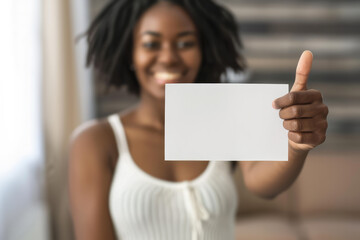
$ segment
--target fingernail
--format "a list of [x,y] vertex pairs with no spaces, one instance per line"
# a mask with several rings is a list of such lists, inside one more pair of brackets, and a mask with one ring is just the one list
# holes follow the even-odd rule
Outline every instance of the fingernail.
[[312,51],[308,50],[303,51],[305,52],[309,52],[313,57],[313,55]]
[[275,110],[276,108],[275,102],[272,102],[272,106]]

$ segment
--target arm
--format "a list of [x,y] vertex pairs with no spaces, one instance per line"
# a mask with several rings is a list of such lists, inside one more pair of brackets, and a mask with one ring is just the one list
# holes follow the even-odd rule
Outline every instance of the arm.
[[69,161],[69,180],[70,202],[76,239],[81,240],[99,240],[103,239],[112,240],[116,239],[109,211],[108,202],[109,191],[112,177],[112,172],[109,163],[109,157],[105,150],[104,141],[99,130],[99,126],[95,125],[86,129],[75,136],[71,143]]
[[302,55],[297,66],[295,82],[290,92],[284,96],[275,100],[273,104],[274,108],[281,109],[279,113],[280,117],[283,121],[284,128],[288,130],[289,145],[288,150],[288,162],[242,162],[240,164],[243,174],[245,183],[248,189],[257,195],[266,198],[272,198],[288,188],[295,180],[299,174],[304,164],[308,152],[315,147],[325,141],[327,122],[328,107],[322,101],[322,96],[320,92],[316,90],[307,90],[306,85],[312,62],[312,53],[306,50]]
[[277,195],[286,190],[295,180],[299,174],[303,166],[308,152],[306,151],[295,151],[289,145],[288,161],[280,161],[278,162],[274,161],[244,162],[240,162],[245,184],[249,190],[260,197],[265,198],[273,198]]

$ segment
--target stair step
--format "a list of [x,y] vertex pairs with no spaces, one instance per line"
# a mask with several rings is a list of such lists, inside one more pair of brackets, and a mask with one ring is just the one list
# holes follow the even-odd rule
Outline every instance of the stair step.
[[281,57],[288,56],[299,56],[303,50],[308,49],[313,51],[315,59],[319,58],[336,57],[341,56],[354,57],[358,58],[360,55],[360,35],[348,36],[339,36],[317,35],[307,36],[287,34],[270,34],[266,35],[262,34],[248,34],[241,37],[244,44],[245,53],[248,57],[265,56],[274,56],[272,57],[281,56]]
[[236,17],[239,22],[262,22],[281,23],[285,21],[288,23],[335,23],[342,22],[347,23],[360,22],[360,2],[355,2],[350,3],[344,2],[330,2],[326,3],[314,2],[308,2],[305,4],[302,2],[274,2],[272,1],[268,2],[255,3],[257,2],[248,3],[238,2],[239,3],[227,4]]
[[[295,57],[287,57],[273,56],[271,57],[267,56],[247,57],[245,56],[246,60],[250,69],[256,71],[266,71],[270,72],[275,71],[288,71],[292,72],[295,71],[299,58],[299,56]],[[356,57],[344,57],[341,56],[332,58],[315,59],[313,62],[312,71],[321,71],[325,72],[330,73],[341,71],[346,72],[346,71],[353,72],[358,72],[360,68],[360,58]],[[316,56],[316,52],[314,51],[314,52]]]

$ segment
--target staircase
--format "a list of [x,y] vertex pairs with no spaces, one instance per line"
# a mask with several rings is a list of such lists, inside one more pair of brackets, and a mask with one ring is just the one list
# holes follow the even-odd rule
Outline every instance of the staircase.
[[219,2],[229,8],[235,15],[239,23],[241,35],[244,45],[244,54],[249,67],[249,72],[247,81],[259,83],[293,83],[296,65],[302,51],[308,49],[312,51],[314,55],[313,67],[309,79],[309,88],[313,88],[321,91],[325,102],[329,107],[330,112],[328,117],[329,125],[327,141],[321,146],[321,150],[357,150],[360,146],[360,1],[347,1],[323,0],[310,1],[300,0],[283,1],[277,0],[224,0]]

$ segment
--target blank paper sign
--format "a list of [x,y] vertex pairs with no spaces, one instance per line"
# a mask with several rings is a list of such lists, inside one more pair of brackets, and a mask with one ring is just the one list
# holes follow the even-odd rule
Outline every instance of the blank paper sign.
[[279,116],[279,110],[272,109],[272,101],[288,93],[288,84],[195,84],[166,84],[165,89],[165,160],[235,160],[288,161],[288,145],[287,132],[283,127],[282,121]]

